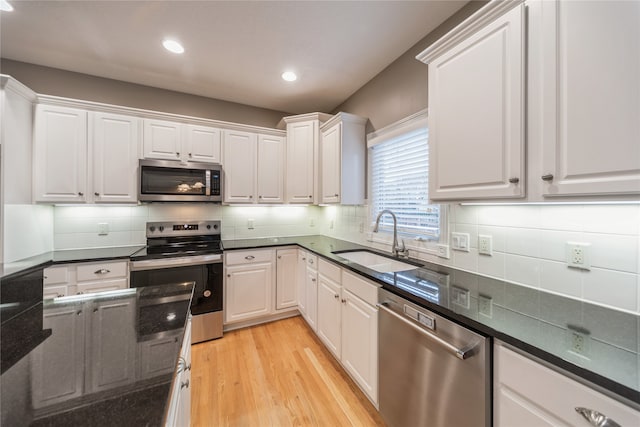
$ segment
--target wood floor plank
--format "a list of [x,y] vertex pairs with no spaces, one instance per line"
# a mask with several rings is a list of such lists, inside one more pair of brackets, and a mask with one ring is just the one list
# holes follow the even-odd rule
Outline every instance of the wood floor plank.
[[191,419],[193,427],[226,426],[385,426],[375,408],[318,339],[302,318],[299,316],[226,333],[222,339],[194,345],[192,349],[192,408]]

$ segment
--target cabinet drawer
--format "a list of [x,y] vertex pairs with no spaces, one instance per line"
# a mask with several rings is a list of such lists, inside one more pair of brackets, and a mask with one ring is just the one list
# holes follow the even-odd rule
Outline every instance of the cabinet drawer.
[[54,285],[52,286],[47,286],[43,288],[43,299],[51,299],[61,297],[68,296],[68,287],[65,285]]
[[254,263],[261,262],[271,262],[273,259],[274,250],[254,250],[252,251],[237,251],[226,253],[226,265],[238,265]]
[[127,278],[121,279],[95,282],[89,283],[79,283],[77,286],[77,293],[80,294],[92,293],[110,291],[122,289],[126,289],[128,287]]
[[369,304],[375,306],[378,300],[378,286],[372,283],[358,277],[353,274],[343,270],[342,279],[342,283],[343,287]]
[[307,257],[306,255],[307,261],[307,265],[312,268],[317,270],[318,261],[318,257],[317,256],[310,253],[307,253]]
[[341,268],[333,264],[322,259],[318,260],[318,272],[328,278],[337,283],[341,283]]
[[77,266],[77,282],[86,281],[91,281],[127,277],[127,264],[126,260],[121,262],[103,263],[96,263],[80,265]]
[[57,266],[55,267],[49,267],[44,270],[44,275],[43,284],[46,286],[56,284],[65,284],[69,282],[69,268],[66,266]]

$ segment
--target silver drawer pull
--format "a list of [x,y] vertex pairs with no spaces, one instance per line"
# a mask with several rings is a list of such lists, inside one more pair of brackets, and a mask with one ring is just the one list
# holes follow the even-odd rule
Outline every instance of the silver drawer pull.
[[424,336],[430,339],[451,351],[458,359],[465,360],[473,355],[473,348],[460,349],[439,337],[428,332],[424,329],[391,310],[384,305],[385,303],[376,304],[376,306],[392,316],[410,326]]
[[96,271],[95,270],[94,274],[106,274],[110,273],[110,270],[106,269],[100,269]]
[[554,175],[552,174],[546,174],[540,177],[544,181],[552,181],[554,177]]
[[188,388],[189,386],[189,380],[187,379],[186,381],[181,383],[181,389],[184,388]]
[[622,427],[618,423],[609,418],[603,414],[598,412],[597,411],[582,407],[576,407],[575,410],[587,420],[589,424],[595,427]]
[[255,257],[251,255],[247,256],[245,256],[246,261],[247,260],[251,260],[255,259]]

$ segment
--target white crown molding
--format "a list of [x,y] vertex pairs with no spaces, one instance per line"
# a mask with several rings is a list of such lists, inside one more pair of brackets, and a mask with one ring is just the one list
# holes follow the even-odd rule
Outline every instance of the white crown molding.
[[292,116],[283,117],[282,121],[278,125],[279,128],[281,123],[289,124],[292,123],[301,122],[313,120],[318,120],[321,124],[325,122],[333,117],[333,115],[324,113],[316,112],[312,112],[314,113],[309,113]]
[[47,95],[37,94],[38,102],[43,104],[85,109],[86,110],[116,114],[124,114],[136,117],[151,119],[167,120],[189,124],[213,127],[222,129],[251,132],[256,133],[284,137],[287,133],[282,130],[243,124],[216,120],[148,110],[102,103]]
[[319,127],[321,131],[325,129],[329,128],[339,122],[349,122],[358,124],[365,125],[368,119],[353,114],[342,112],[340,112],[335,115],[329,119],[323,124]]
[[37,94],[29,88],[11,76],[10,75],[0,74],[0,87],[4,90],[10,90],[15,93],[33,103],[37,102]]
[[512,9],[525,2],[522,0],[493,0],[473,14],[446,34],[432,44],[422,52],[416,56],[416,59],[427,64],[480,29]]
[[374,132],[367,134],[367,147],[369,148],[381,142],[395,136],[409,131],[420,126],[427,127],[428,109],[423,109],[384,127]]

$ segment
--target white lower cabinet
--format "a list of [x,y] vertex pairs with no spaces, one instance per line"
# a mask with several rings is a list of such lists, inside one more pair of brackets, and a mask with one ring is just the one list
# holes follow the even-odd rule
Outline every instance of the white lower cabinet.
[[171,397],[167,414],[165,421],[165,426],[169,427],[186,426],[190,426],[191,396],[191,317],[190,315],[186,326],[176,373],[172,386]]
[[318,273],[316,268],[317,262],[317,258],[315,255],[307,254],[305,270],[305,297],[306,301],[304,318],[313,330],[317,332],[317,308],[318,282]]
[[297,249],[277,249],[276,254],[276,310],[288,309],[296,307],[298,303],[297,292],[297,271],[298,253]]
[[139,350],[139,378],[143,379],[150,378],[163,374],[175,371],[175,356],[181,344],[177,335],[173,336],[159,338],[141,342],[138,344]]
[[317,335],[341,363],[345,369],[371,401],[376,405],[378,401],[377,379],[378,363],[378,323],[376,306],[377,298],[377,285],[360,278],[327,261],[320,260],[318,270],[319,274],[318,288]]
[[258,318],[274,313],[274,305],[272,297],[272,293],[274,278],[274,249],[263,250],[230,252],[226,254],[225,271],[225,311],[225,323],[230,323]]
[[582,408],[600,413],[622,426],[640,426],[640,412],[633,409],[597,391],[498,343],[494,347],[494,427],[561,426],[582,426],[587,427],[591,425],[575,408]]
[[298,309],[304,318],[306,315],[306,297],[307,293],[306,291],[307,287],[306,280],[307,274],[306,270],[307,266],[307,253],[302,250],[298,250],[297,258],[296,275],[297,294],[298,304]]

